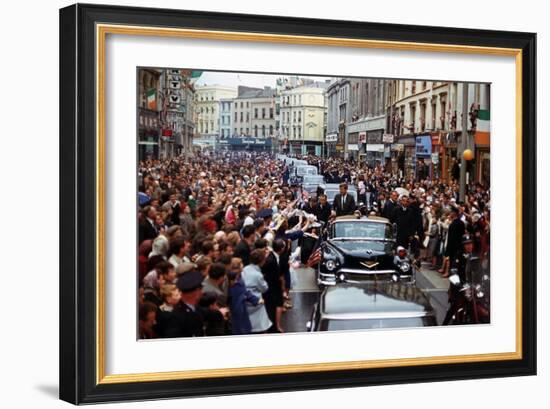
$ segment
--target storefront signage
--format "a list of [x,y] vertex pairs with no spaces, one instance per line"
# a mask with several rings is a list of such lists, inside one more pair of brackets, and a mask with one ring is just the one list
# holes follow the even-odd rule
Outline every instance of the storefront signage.
[[359,140],[358,138],[359,143],[366,143],[367,139],[367,133],[365,132],[359,132]]
[[431,145],[431,139],[430,135],[425,135],[421,136],[417,136],[416,139],[416,149],[415,149],[417,158],[418,157],[428,157],[430,156],[432,152]]
[[394,142],[394,135],[392,134],[383,134],[382,138],[382,142],[384,143],[391,144]]
[[392,144],[391,147],[392,150],[395,151],[401,152],[404,151],[404,144]]
[[327,134],[326,137],[326,142],[329,143],[333,143],[337,141],[338,137],[339,136],[335,133],[331,133],[333,134]]
[[348,150],[351,151],[358,151],[358,145],[356,144],[348,144]]
[[382,144],[367,144],[366,147],[366,151],[371,152],[384,152],[384,145]]

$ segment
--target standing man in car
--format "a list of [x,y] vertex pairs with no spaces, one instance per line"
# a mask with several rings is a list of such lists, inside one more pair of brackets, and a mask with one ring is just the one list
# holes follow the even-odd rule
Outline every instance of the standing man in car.
[[340,193],[335,196],[333,203],[333,209],[335,210],[337,218],[339,216],[350,215],[354,213],[356,209],[356,204],[354,199],[352,195],[348,194],[348,186],[346,182],[339,184],[339,189]]

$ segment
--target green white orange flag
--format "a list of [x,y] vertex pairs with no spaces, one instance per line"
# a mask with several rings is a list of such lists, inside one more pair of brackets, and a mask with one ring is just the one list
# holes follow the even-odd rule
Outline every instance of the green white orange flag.
[[156,101],[156,91],[153,87],[153,89],[149,89],[146,93],[147,107],[152,110],[156,110],[157,106]]

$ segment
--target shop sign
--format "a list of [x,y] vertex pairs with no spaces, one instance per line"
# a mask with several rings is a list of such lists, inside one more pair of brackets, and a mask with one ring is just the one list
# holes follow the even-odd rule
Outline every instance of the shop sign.
[[358,151],[358,144],[348,144],[348,150],[351,151]]
[[439,162],[439,154],[437,153],[432,153],[431,156],[431,162],[434,164],[438,164]]
[[328,143],[332,142],[332,143],[337,141],[338,137],[337,133],[333,133],[331,134],[327,134],[326,137],[326,142]]
[[384,151],[384,145],[382,144],[368,144],[366,147],[366,151],[371,152],[379,152],[383,153]]
[[365,132],[359,132],[359,143],[366,143],[367,139],[367,133]]
[[382,138],[382,142],[388,144],[392,144],[394,141],[394,135],[392,134],[383,134]]
[[431,139],[430,135],[422,135],[424,136],[420,136],[416,137],[416,156],[424,157],[429,156],[430,156],[432,152],[431,145]]
[[393,144],[392,143],[391,148],[393,151],[403,152],[404,150],[404,144]]

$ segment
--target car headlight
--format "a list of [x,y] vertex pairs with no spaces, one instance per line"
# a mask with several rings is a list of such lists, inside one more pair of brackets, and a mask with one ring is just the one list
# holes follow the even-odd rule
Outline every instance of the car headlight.
[[336,268],[336,262],[333,260],[329,260],[326,262],[326,266],[327,270],[332,271],[334,271]]
[[404,273],[406,273],[410,271],[411,267],[410,263],[406,262],[402,262],[400,265],[400,270]]

